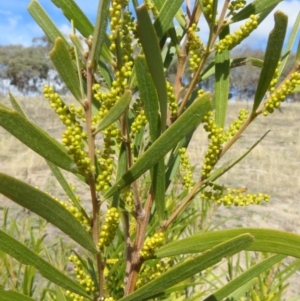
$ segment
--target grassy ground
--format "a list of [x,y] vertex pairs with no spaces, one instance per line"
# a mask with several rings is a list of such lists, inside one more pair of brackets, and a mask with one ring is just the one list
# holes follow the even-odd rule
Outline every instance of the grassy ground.
[[[239,157],[269,129],[272,130],[263,141],[238,165],[222,178],[221,183],[231,187],[246,187],[249,192],[263,192],[271,195],[270,203],[257,206],[251,206],[244,208],[235,208],[219,207],[212,220],[212,224],[216,225],[221,220],[226,220],[221,226],[225,228],[240,227],[265,227],[289,231],[300,234],[300,225],[298,199],[300,192],[300,139],[299,124],[300,104],[284,104],[281,111],[267,117],[260,116],[247,130],[244,135],[223,158],[221,163]],[[62,190],[56,188],[55,179],[51,174],[44,160],[13,137],[0,127],[0,172],[6,173],[49,192],[63,198]],[[47,101],[42,98],[19,98],[25,107],[27,113],[37,123],[54,136],[59,139],[63,128],[55,115],[48,106]],[[196,165],[196,174],[200,172],[201,163],[206,149],[207,139],[202,128],[195,133],[195,138],[189,149],[190,156],[192,163]],[[232,121],[237,115],[240,108],[247,107],[247,103],[230,103],[228,110],[228,122]],[[291,281],[290,294],[300,293],[300,289],[297,284],[300,280],[300,276],[296,275]],[[0,196],[0,208],[11,203]],[[80,190],[83,200],[88,200],[89,196],[88,191]],[[5,99],[0,102],[7,104],[9,100]],[[12,206],[12,212],[17,212],[15,206]]]

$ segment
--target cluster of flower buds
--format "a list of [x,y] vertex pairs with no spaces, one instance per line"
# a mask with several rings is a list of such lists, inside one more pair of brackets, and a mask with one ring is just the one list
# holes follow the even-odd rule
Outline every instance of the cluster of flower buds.
[[224,141],[223,130],[223,129],[218,127],[215,122],[214,116],[212,111],[210,111],[204,117],[202,121],[204,124],[205,122],[204,129],[209,133],[208,137],[210,140],[207,152],[206,152],[204,160],[202,167],[202,178],[206,178],[210,176],[210,173],[214,167],[218,160],[219,155],[221,147]]
[[189,48],[189,68],[191,71],[195,71],[197,69],[201,59],[202,55],[205,50],[205,48],[204,44],[200,41],[198,33],[199,29],[195,23],[193,23],[189,28],[187,33]]
[[245,7],[245,6],[247,2],[246,0],[233,0],[235,1],[231,1],[228,7],[228,9],[232,15],[235,15],[237,11]]
[[99,248],[103,250],[104,246],[109,246],[109,245],[112,241],[116,233],[119,223],[120,215],[116,208],[112,207],[107,210],[106,216],[100,232],[100,236],[98,244]]
[[164,243],[165,239],[165,237],[163,233],[161,231],[160,233],[156,233],[151,237],[147,237],[142,248],[140,252],[140,256],[144,259],[148,259],[149,258],[153,255],[154,251]]
[[296,85],[300,85],[300,73],[298,72],[293,72],[287,80],[286,80],[275,90],[264,104],[263,115],[266,116],[271,113],[273,113],[275,109],[280,107],[281,102],[285,101],[286,97],[292,93],[296,87]]
[[76,119],[76,115],[80,115],[82,120],[82,115],[79,110],[76,111],[72,105],[71,109],[66,105],[58,94],[54,92],[54,89],[48,85],[45,85],[43,91],[45,98],[49,99],[50,105],[55,111],[55,112],[66,127],[66,129],[62,136],[62,142],[64,146],[68,149],[68,153],[73,156],[76,164],[79,169],[83,174],[87,174],[91,173],[95,169],[90,165],[92,160],[88,157],[88,153],[84,150],[87,138],[87,134],[83,131],[83,127],[81,125]]
[[120,130],[117,129],[115,123],[106,128],[103,132],[104,136],[104,140],[103,147],[102,151],[98,150],[96,152],[98,156],[98,162],[100,171],[96,179],[96,190],[100,192],[108,190],[110,186],[112,175],[114,168],[114,157],[115,151],[114,146],[119,142],[120,136]]
[[145,112],[144,110],[141,110],[139,114],[136,117],[131,125],[131,134],[133,137],[138,134],[141,130],[147,123],[148,122],[146,117]]
[[[70,255],[69,257],[69,261],[73,263],[75,267],[74,266],[74,270],[76,277],[79,281],[79,282],[84,288],[88,293],[92,293],[96,291],[96,288],[94,283],[90,276],[90,275],[87,274],[81,261],[76,255]],[[70,297],[75,301],[81,301],[85,299],[83,297],[73,293],[69,291],[66,291],[66,294]]]
[[180,148],[179,150],[180,164],[180,168],[184,173],[183,180],[185,188],[187,189],[191,188],[194,184],[192,169],[189,159],[189,157],[186,151],[187,151],[186,148]]
[[208,20],[212,20],[212,15],[213,5],[213,1],[215,0],[202,0],[202,5],[204,9],[204,13]]
[[139,275],[139,277],[136,284],[136,287],[139,288],[151,281],[157,278],[170,269],[174,263],[172,259],[168,257],[166,257],[153,265],[149,264],[143,266]]
[[176,116],[178,111],[178,102],[177,104],[176,99],[174,93],[174,89],[172,85],[167,81],[166,80],[167,94],[167,100],[169,104],[169,108],[172,117]]
[[226,36],[218,42],[215,45],[217,52],[220,53],[224,51],[226,49],[231,49],[240,43],[247,37],[248,37],[253,30],[257,28],[258,24],[258,18],[260,18],[256,15],[251,15],[249,19],[245,22],[245,24],[240,26],[240,29],[235,30],[232,34]]
[[201,194],[201,198],[205,200],[215,202],[220,205],[229,206],[233,205],[236,206],[244,206],[253,205],[253,204],[257,205],[264,201],[264,202],[268,202],[270,200],[270,196],[266,194],[259,193],[255,194],[246,193],[247,189],[244,188],[240,189],[226,188],[218,186],[213,186],[213,191],[205,191]]
[[241,109],[239,113],[239,114],[238,118],[233,121],[230,125],[227,131],[225,131],[224,136],[224,140],[227,141],[236,134],[243,124],[247,118],[249,114],[248,110],[244,109]]

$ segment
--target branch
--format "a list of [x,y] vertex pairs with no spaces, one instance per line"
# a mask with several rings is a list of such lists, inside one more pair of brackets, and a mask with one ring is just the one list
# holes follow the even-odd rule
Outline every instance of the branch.
[[[88,56],[86,71],[87,69],[87,98],[84,102],[84,106],[86,122],[86,127],[88,142],[88,146],[89,156],[91,163],[91,167],[94,168],[95,164],[95,144],[94,137],[92,131],[92,101],[93,71],[91,65],[89,62],[90,60]],[[92,169],[88,176],[88,181],[90,188],[93,212],[92,230],[92,234],[93,240],[95,245],[97,245],[99,240],[99,219],[100,203],[97,198],[96,191],[95,177],[95,173]],[[96,256],[97,258],[97,265],[99,288],[99,295],[101,299],[104,295],[103,283],[104,277],[103,275],[104,267],[101,257],[101,253],[99,251]]]

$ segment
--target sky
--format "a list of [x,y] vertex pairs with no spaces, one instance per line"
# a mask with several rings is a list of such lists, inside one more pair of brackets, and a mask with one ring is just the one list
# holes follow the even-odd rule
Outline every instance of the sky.
[[[27,10],[27,7],[30,1],[28,0],[0,0],[0,45],[21,44],[28,47],[31,43],[33,38],[42,36],[43,32],[35,22]],[[243,43],[243,45],[248,45],[255,49],[265,49],[268,34],[272,29],[274,25],[274,21],[273,12],[261,24],[259,28],[250,35]],[[59,9],[49,0],[39,0],[40,3],[44,8],[61,31],[66,34],[70,33],[70,25],[68,21],[63,15],[60,9]],[[275,10],[281,10],[287,14],[289,18],[288,29],[288,33],[289,33],[300,10],[300,0],[286,0],[280,3],[279,3]],[[98,3],[99,0],[74,0],[94,24]],[[204,19],[200,24],[200,33],[201,37],[205,42],[208,32]],[[236,24],[231,28],[234,29],[240,25]],[[220,0],[219,5],[224,2]]]

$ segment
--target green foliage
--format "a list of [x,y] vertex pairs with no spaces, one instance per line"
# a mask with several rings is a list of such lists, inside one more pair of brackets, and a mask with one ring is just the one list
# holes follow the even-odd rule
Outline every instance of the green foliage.
[[[5,210],[4,227],[0,232],[0,254],[3,267],[12,275],[19,261],[18,282],[0,274],[0,291],[2,300],[57,300],[61,301],[106,300],[224,300],[281,300],[288,278],[300,267],[299,259],[283,269],[281,264],[287,255],[300,258],[300,236],[292,233],[265,229],[245,228],[212,231],[209,226],[211,217],[219,206],[240,206],[257,204],[270,199],[266,193],[247,193],[245,188],[220,186],[219,178],[241,161],[266,137],[268,131],[249,149],[233,161],[218,165],[220,160],[233,146],[252,122],[274,111],[286,97],[296,91],[300,84],[299,63],[296,59],[288,73],[282,69],[287,62],[299,28],[299,20],[295,23],[284,53],[282,48],[286,33],[287,16],[278,10],[275,15],[275,26],[270,34],[265,58],[245,55],[233,58],[232,50],[255,29],[279,1],[254,1],[245,6],[245,1],[224,1],[221,15],[217,10],[219,1],[197,1],[184,13],[183,1],[146,0],[143,4],[126,0],[99,1],[95,28],[75,2],[70,0],[52,0],[72,24],[70,42],[61,34],[37,0],[32,0],[27,8],[53,44],[50,57],[60,76],[76,102],[69,105],[50,85],[44,85],[43,94],[65,128],[61,143],[44,131],[29,118],[16,98],[10,93],[10,101],[14,110],[0,104],[0,125],[18,139],[44,158],[67,198],[65,202],[56,196],[56,187],[49,194],[0,172],[0,193],[53,225],[73,240],[71,245],[61,240],[52,247],[57,251],[42,252],[42,246],[48,246],[43,236],[36,239],[33,230],[29,241],[17,238],[18,228],[12,221],[9,229]],[[229,93],[235,68],[249,62],[260,71],[251,114],[242,109],[232,124],[227,125],[227,108]],[[200,173],[191,166],[187,152],[196,130],[203,125],[209,142]],[[197,29],[200,17],[204,17],[210,29],[208,43],[203,43]],[[249,18],[239,30],[230,34],[230,24]],[[166,80],[173,67],[172,60],[177,62],[176,75],[172,82]],[[76,175],[79,189],[68,182],[70,175]],[[205,91],[207,79],[214,83],[214,91]],[[45,280],[40,282],[41,289],[35,290],[37,275]],[[13,67],[11,61],[6,61],[7,70]],[[30,73],[25,83],[37,76]],[[223,270],[222,261],[227,263],[227,271]],[[258,257],[253,261],[250,251]],[[82,196],[90,202],[81,202]],[[135,14],[128,10],[134,6]]]

